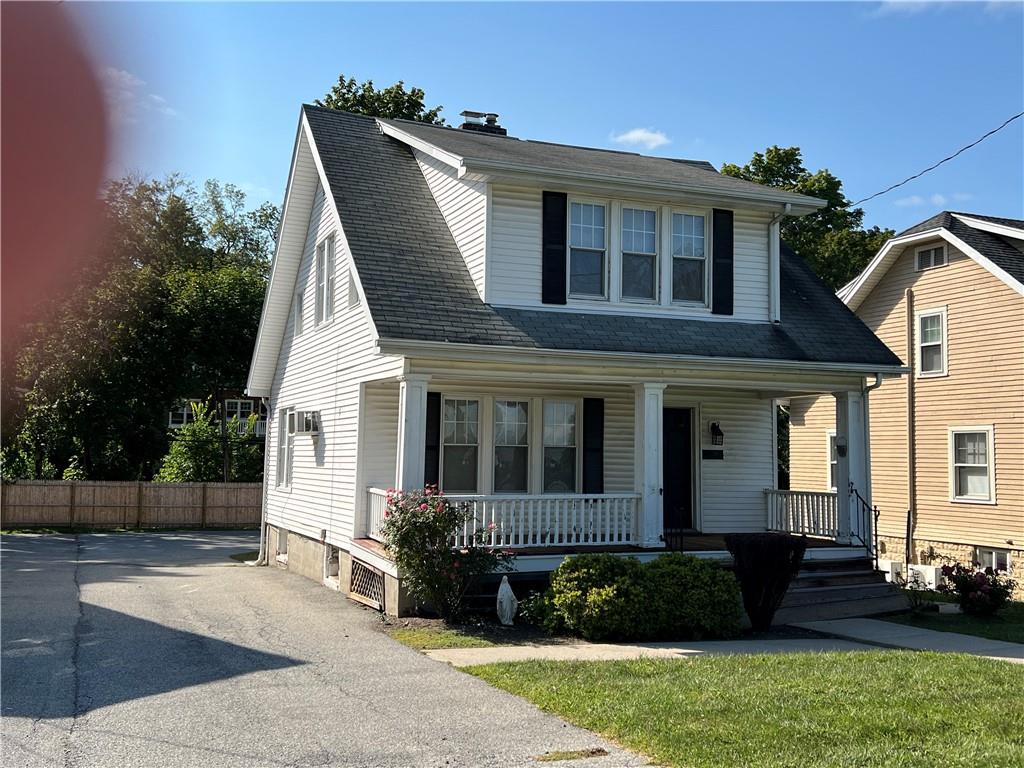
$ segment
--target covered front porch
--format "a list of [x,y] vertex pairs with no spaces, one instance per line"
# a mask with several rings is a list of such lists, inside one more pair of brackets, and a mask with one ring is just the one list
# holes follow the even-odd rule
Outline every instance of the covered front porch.
[[[380,542],[387,489],[438,484],[450,500],[470,507],[476,525],[454,533],[457,544],[465,544],[481,529],[488,544],[529,556],[604,551],[656,554],[670,549],[717,556],[725,552],[724,535],[729,532],[780,531],[808,535],[813,550],[870,549],[873,523],[861,500],[867,485],[866,404],[862,377],[768,373],[711,377],[693,371],[656,381],[604,374],[589,379],[566,373],[455,371],[434,369],[363,384],[356,535]],[[838,419],[835,478],[843,493],[777,489],[776,400],[806,391],[834,394]]]

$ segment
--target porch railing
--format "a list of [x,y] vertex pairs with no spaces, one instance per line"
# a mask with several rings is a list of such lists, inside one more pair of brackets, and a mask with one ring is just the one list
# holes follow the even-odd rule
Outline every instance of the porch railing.
[[839,526],[837,492],[791,491],[765,489],[768,529],[788,533],[835,538],[839,536]]
[[[476,531],[482,531],[485,545],[513,549],[556,547],[632,545],[640,539],[637,534],[639,493],[618,494],[530,495],[447,495],[450,502],[467,505],[472,513],[472,520],[463,530],[454,532],[454,545],[464,546],[473,541]],[[372,487],[367,496],[368,527],[370,538],[380,539],[380,525],[384,518],[386,492]]]

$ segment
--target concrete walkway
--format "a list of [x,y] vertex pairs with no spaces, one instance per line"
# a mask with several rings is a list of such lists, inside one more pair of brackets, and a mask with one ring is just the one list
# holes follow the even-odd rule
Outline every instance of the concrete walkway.
[[874,650],[871,646],[845,640],[826,638],[798,639],[718,641],[683,643],[645,643],[629,644],[589,643],[551,644],[427,650],[425,654],[433,659],[461,667],[493,663],[542,660],[563,661],[602,661],[647,658],[682,658],[714,655],[795,653]]
[[800,623],[795,626],[851,640],[883,647],[970,654],[1024,665],[1024,644],[993,640],[971,635],[938,631],[874,619],[860,618]]

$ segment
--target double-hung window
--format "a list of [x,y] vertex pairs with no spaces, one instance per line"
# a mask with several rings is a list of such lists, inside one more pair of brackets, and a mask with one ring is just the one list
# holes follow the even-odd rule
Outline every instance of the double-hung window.
[[168,426],[173,429],[177,429],[194,422],[194,417],[193,404],[200,402],[195,400],[190,400],[176,407],[169,412],[169,417]]
[[941,376],[946,374],[946,311],[942,310],[926,311],[918,313],[918,376]]
[[1012,568],[1010,553],[1006,550],[987,548],[976,548],[974,559],[981,568],[991,568],[995,571],[1011,572]]
[[706,304],[708,275],[705,224],[705,216],[683,213],[672,213],[672,301],[681,302]]
[[286,487],[291,486],[296,427],[296,416],[294,410],[282,407],[279,411],[278,426],[278,442],[276,480],[276,485]]
[[296,292],[293,304],[293,336],[300,336],[304,330],[304,290],[299,288]]
[[977,427],[951,428],[950,435],[951,496],[954,501],[994,502],[992,427]]
[[316,304],[315,321],[317,325],[332,319],[334,311],[335,297],[335,235],[331,235],[317,246],[316,255]]
[[657,243],[657,214],[655,210],[636,208],[622,207],[621,249],[622,270],[621,294],[623,299],[653,301],[657,299],[658,272],[657,267],[658,258]]
[[836,436],[835,432],[830,431],[827,436],[828,442],[828,467],[829,487],[832,491],[837,489],[837,475],[838,457],[836,440]]
[[575,493],[577,488],[577,403],[573,401],[553,401],[545,400],[543,407],[543,492],[566,493]]
[[479,401],[474,399],[445,399],[443,403],[443,417],[442,466],[441,489],[449,493],[476,493],[478,488],[479,416]]
[[528,489],[529,445],[529,401],[498,400],[494,401],[494,464],[493,485],[495,493],[517,492],[526,493]]
[[929,269],[934,267],[943,266],[947,263],[945,243],[940,245],[918,249],[916,252],[916,267],[918,271]]
[[606,276],[607,272],[606,260],[607,256],[605,215],[606,211],[604,204],[577,202],[571,202],[570,209],[569,255],[569,293],[573,296],[587,298],[605,298],[607,294]]

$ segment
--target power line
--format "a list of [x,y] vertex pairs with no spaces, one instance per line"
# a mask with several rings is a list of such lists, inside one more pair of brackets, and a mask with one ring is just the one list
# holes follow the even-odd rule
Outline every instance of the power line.
[[850,204],[846,207],[856,206],[887,193],[914,180],[935,169],[969,149],[979,144],[986,139],[1004,128],[1012,122],[1024,116],[1024,112],[1020,112],[1009,118],[999,126],[989,131],[973,142],[965,146],[931,166],[917,173],[898,183],[892,185],[883,190]]

